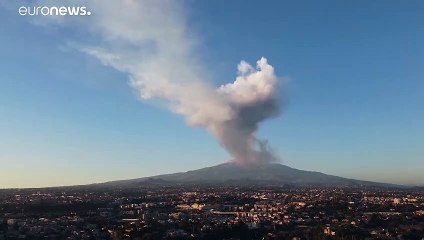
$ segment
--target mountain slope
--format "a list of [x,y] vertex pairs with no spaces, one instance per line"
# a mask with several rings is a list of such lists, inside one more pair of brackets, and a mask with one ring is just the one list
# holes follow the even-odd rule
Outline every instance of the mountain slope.
[[280,184],[303,185],[315,185],[338,186],[387,186],[388,184],[377,183],[365,181],[350,179],[329,175],[323,173],[296,169],[281,164],[271,163],[252,167],[240,166],[233,163],[226,163],[191,171],[154,176],[145,178],[109,182],[104,184],[123,185],[129,185],[145,183],[184,183],[207,184],[242,184],[265,183]]

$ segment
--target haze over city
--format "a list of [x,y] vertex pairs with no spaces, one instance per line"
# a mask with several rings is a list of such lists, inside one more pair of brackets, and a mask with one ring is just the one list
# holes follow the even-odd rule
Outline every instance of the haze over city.
[[[398,184],[419,185],[424,184],[424,113],[422,106],[424,99],[424,54],[423,1],[358,1],[346,3],[331,1],[300,3],[284,1],[275,2],[233,1],[76,1],[72,4],[84,4],[91,12],[91,16],[21,16],[16,11],[19,3],[0,0],[0,165],[0,188],[41,187],[86,184],[143,177],[191,170],[231,162],[241,165],[280,163],[291,167],[355,179]],[[35,1],[27,4],[58,4],[62,1]]]

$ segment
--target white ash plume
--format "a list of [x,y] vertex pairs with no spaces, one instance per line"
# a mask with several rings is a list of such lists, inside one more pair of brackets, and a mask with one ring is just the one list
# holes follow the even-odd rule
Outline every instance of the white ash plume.
[[[215,88],[210,84],[206,73],[195,53],[198,38],[187,30],[186,15],[182,1],[164,0],[94,0],[86,1],[76,0],[71,3],[77,5],[84,5],[93,13],[88,17],[69,17],[45,18],[41,21],[50,21],[55,24],[61,24],[71,28],[85,29],[85,33],[97,39],[96,44],[74,43],[79,50],[97,58],[104,64],[127,74],[130,80],[130,85],[135,88],[142,99],[161,99],[166,101],[172,111],[185,117],[189,125],[203,127],[207,129],[231,155],[236,163],[249,164],[269,162],[276,160],[266,142],[258,139],[255,134],[261,122],[280,113],[277,98],[277,79],[272,66],[262,57],[254,68],[243,60],[238,66],[238,76],[234,82]],[[51,0],[45,0],[44,4],[56,4]]]

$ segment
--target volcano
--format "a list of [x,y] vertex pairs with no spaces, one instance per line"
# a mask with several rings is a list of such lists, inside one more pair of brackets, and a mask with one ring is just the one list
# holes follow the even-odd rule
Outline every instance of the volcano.
[[289,167],[285,165],[274,163],[260,165],[244,166],[230,162],[214,166],[191,171],[160,175],[154,176],[127,180],[123,180],[104,183],[104,184],[126,186],[148,184],[176,184],[212,184],[223,185],[227,184],[236,185],[247,185],[270,184],[304,186],[387,186],[391,184],[380,183],[351,179],[326,174],[318,172],[301,170]]

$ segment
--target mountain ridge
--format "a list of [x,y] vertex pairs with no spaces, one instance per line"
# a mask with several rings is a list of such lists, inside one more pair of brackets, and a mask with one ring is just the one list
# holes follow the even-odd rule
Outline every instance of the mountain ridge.
[[106,185],[135,185],[145,183],[166,184],[164,183],[175,184],[234,184],[238,185],[257,184],[301,185],[300,186],[308,185],[341,186],[396,186],[395,184],[383,183],[345,178],[314,171],[301,170],[277,163],[273,163],[247,166],[239,165],[232,162],[228,162],[214,166],[184,172],[180,172],[132,179],[106,182],[99,184]]

